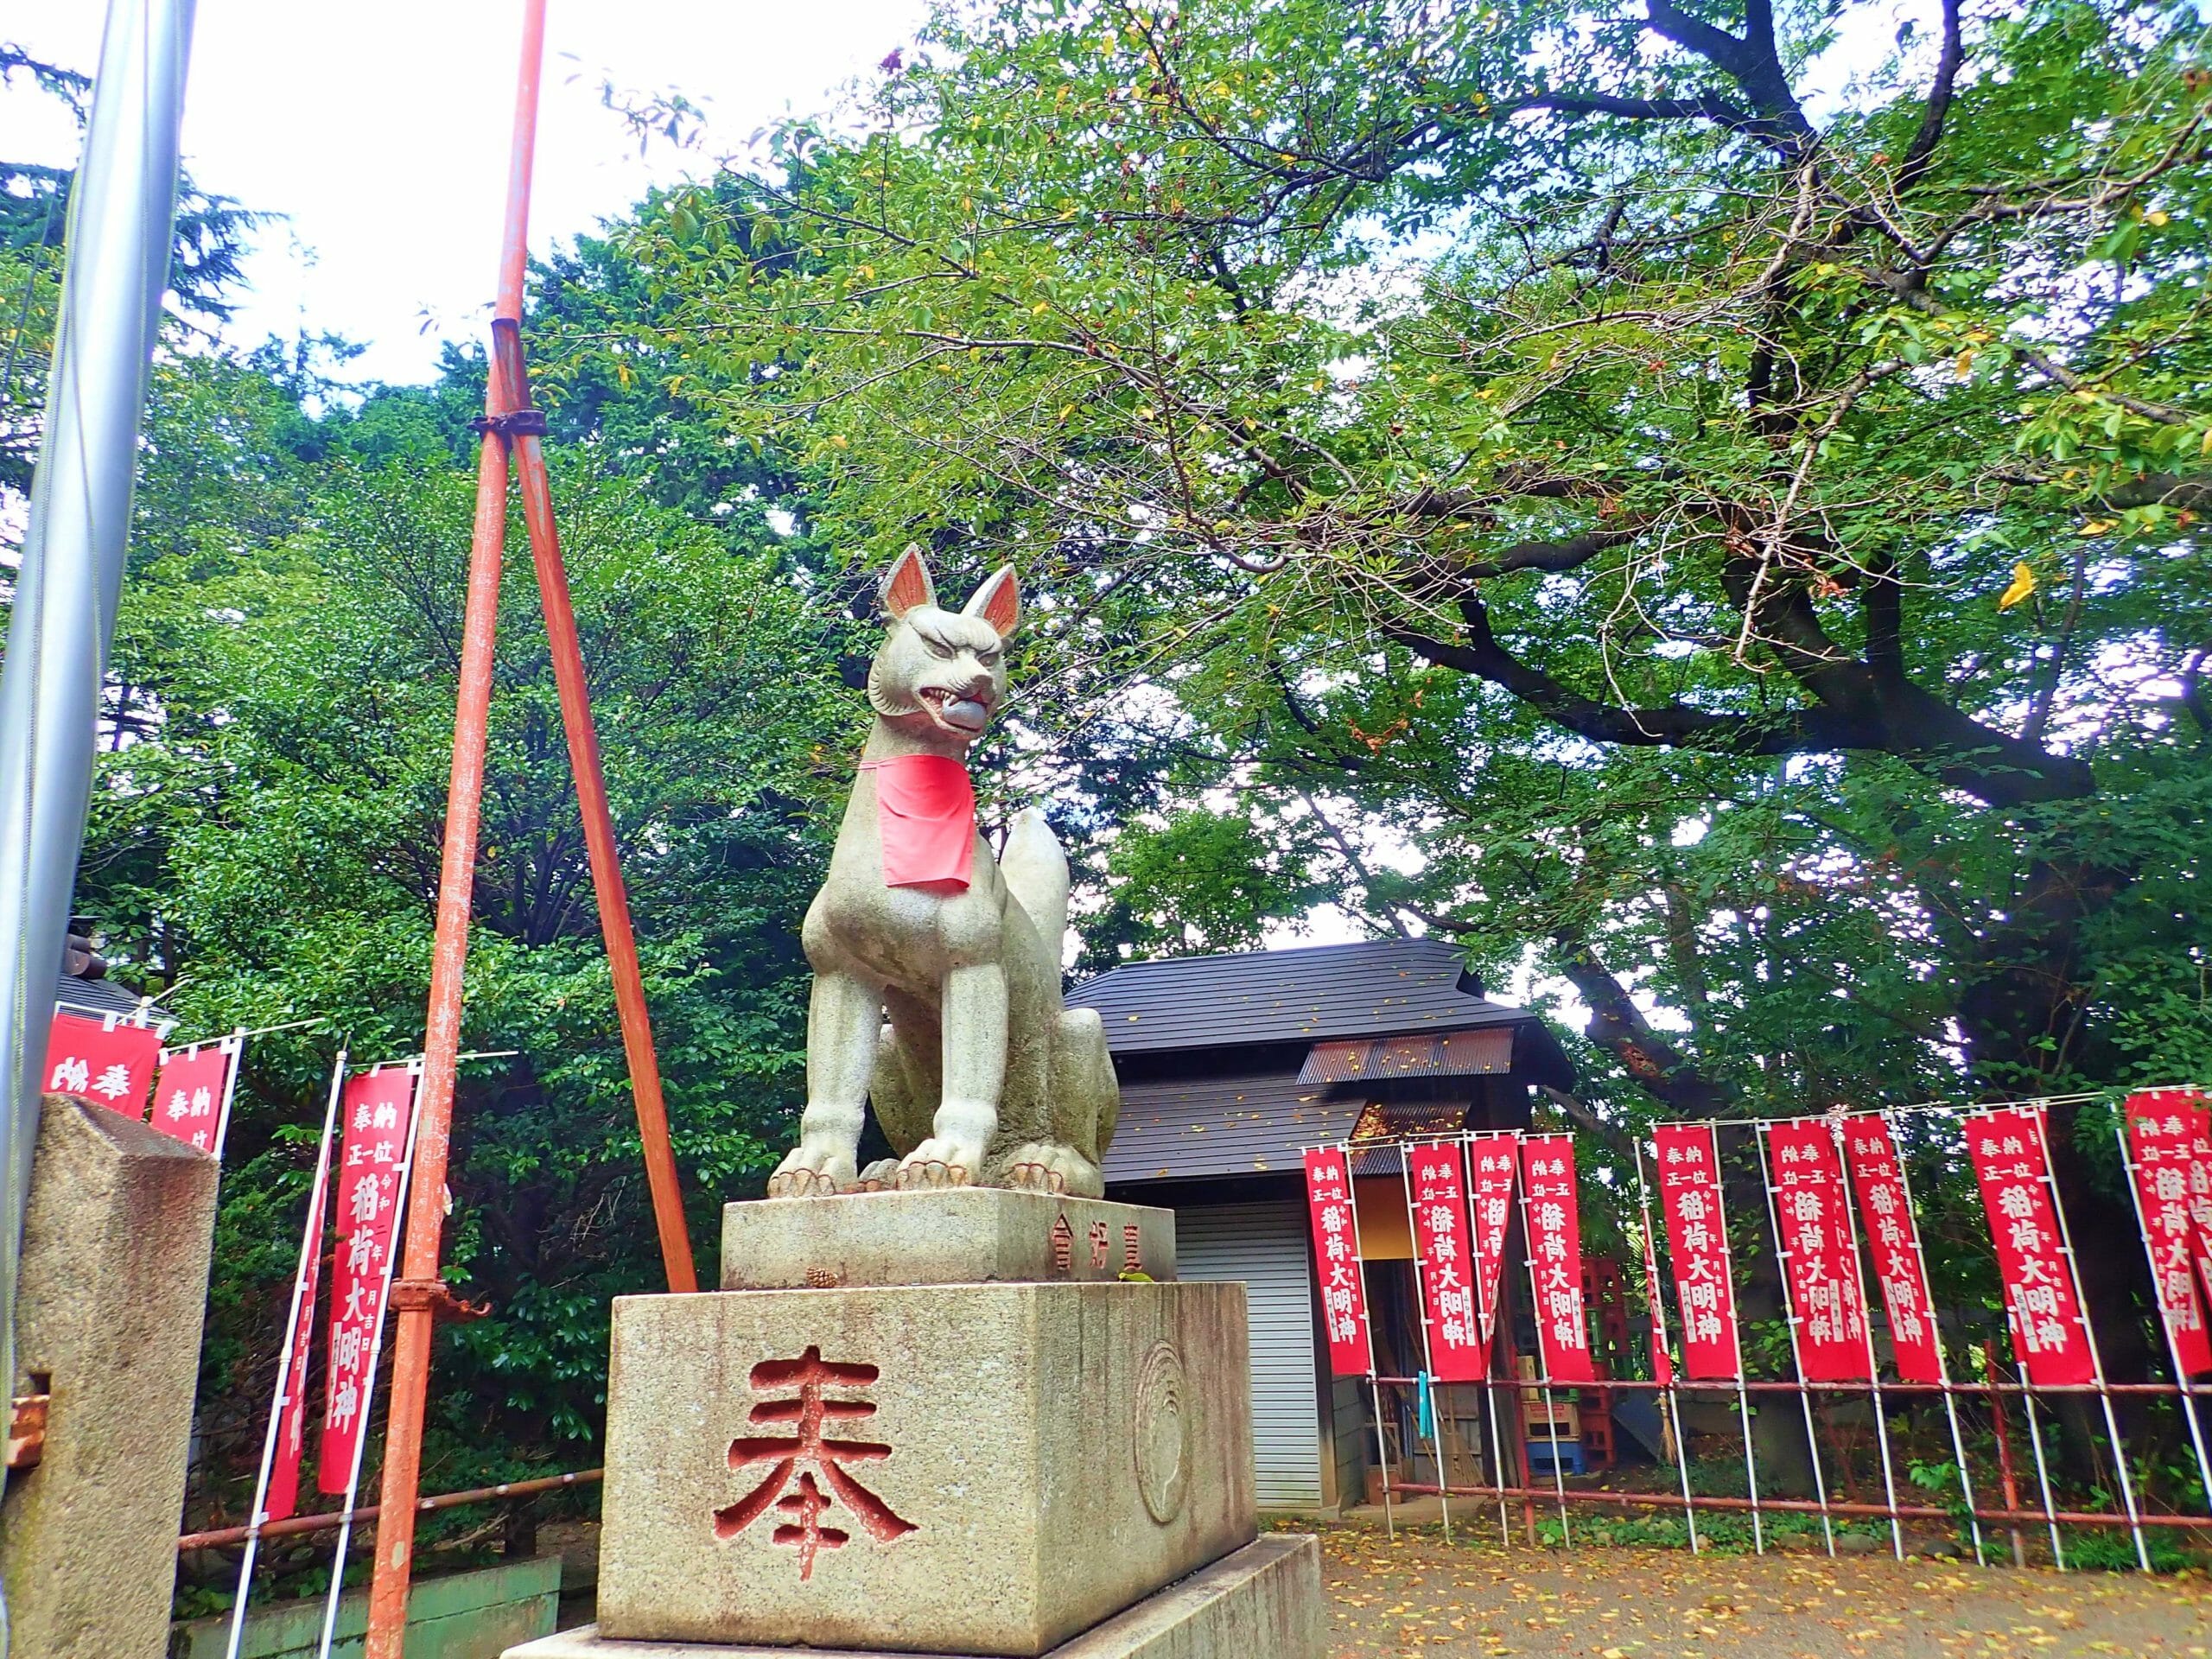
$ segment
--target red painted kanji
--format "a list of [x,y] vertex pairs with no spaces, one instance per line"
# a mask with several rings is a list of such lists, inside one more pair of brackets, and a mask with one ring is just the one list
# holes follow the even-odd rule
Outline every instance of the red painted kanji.
[[798,1359],[765,1361],[753,1368],[749,1381],[756,1393],[791,1395],[754,1404],[747,1419],[754,1426],[790,1426],[791,1433],[738,1438],[731,1442],[727,1459],[733,1471],[765,1463],[772,1465],[765,1478],[738,1503],[714,1512],[715,1533],[721,1539],[735,1538],[770,1510],[791,1518],[773,1529],[772,1542],[798,1548],[801,1581],[810,1580],[818,1550],[844,1547],[851,1534],[821,1522],[823,1512],[842,1503],[873,1538],[886,1544],[918,1529],[849,1472],[846,1465],[887,1459],[893,1449],[886,1443],[830,1438],[826,1430],[835,1422],[873,1416],[878,1406],[866,1399],[825,1397],[828,1390],[853,1391],[874,1385],[880,1374],[877,1365],[824,1361],[818,1346],[810,1345]]

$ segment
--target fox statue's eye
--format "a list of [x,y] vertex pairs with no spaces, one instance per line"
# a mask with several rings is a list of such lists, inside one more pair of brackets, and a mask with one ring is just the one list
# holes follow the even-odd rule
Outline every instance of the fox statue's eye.
[[996,646],[977,650],[975,653],[979,662],[987,667],[995,664],[1001,654],[1001,649]]
[[922,635],[923,643],[932,656],[941,660],[949,659],[956,653],[949,645],[926,635]]

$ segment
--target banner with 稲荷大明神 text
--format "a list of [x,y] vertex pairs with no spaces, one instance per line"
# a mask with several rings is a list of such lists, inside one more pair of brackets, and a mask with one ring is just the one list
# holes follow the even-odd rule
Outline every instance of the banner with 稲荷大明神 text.
[[1741,1373],[1736,1300],[1733,1291],[1715,1129],[1708,1123],[1662,1123],[1655,1128],[1655,1154],[1662,1208],[1681,1318],[1684,1372],[1692,1381],[1738,1380]]
[[2032,1105],[1969,1114],[1961,1125],[1992,1233],[2016,1357],[2031,1384],[2041,1387],[2077,1386],[2095,1382],[2097,1367],[2078,1286],[2064,1247],[2050,1187],[2043,1108]]
[[1406,1152],[1413,1234],[1421,1280],[1429,1368],[1435,1381],[1449,1383],[1478,1381],[1488,1375],[1487,1351],[1477,1306],[1476,1268],[1467,1204],[1462,1141],[1456,1140],[1410,1145]]
[[1573,1136],[1565,1135],[1527,1135],[1521,1141],[1524,1215],[1534,1283],[1536,1332],[1546,1382],[1577,1385],[1596,1382],[1584,1296],[1580,1244],[1579,1193]]
[[1341,1147],[1307,1149],[1304,1160],[1313,1239],[1332,1376],[1365,1376],[1373,1371],[1354,1197],[1347,1155]]

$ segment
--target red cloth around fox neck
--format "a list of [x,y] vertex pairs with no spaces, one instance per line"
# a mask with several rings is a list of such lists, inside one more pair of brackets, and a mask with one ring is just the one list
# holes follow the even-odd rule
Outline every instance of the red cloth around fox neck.
[[884,879],[887,886],[969,885],[975,837],[975,798],[970,778],[961,762],[945,755],[921,753],[861,762],[859,770],[875,773]]

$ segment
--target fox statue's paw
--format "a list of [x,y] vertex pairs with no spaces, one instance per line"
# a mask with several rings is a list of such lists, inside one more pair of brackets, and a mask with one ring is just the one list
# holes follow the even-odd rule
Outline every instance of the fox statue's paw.
[[899,1164],[893,1184],[899,1191],[914,1191],[969,1185],[974,1183],[982,1163],[982,1148],[964,1146],[944,1137],[933,1136],[921,1143]]
[[860,1172],[856,1189],[862,1192],[878,1192],[894,1188],[899,1161],[894,1158],[886,1158],[870,1164]]
[[767,1183],[767,1196],[772,1198],[826,1197],[850,1189],[856,1184],[855,1162],[850,1154],[831,1150],[811,1149],[803,1143],[786,1156]]
[[1008,1187],[1051,1194],[1090,1197],[1103,1197],[1104,1185],[1098,1167],[1071,1147],[1047,1141],[1025,1144],[1008,1156],[1004,1180]]

